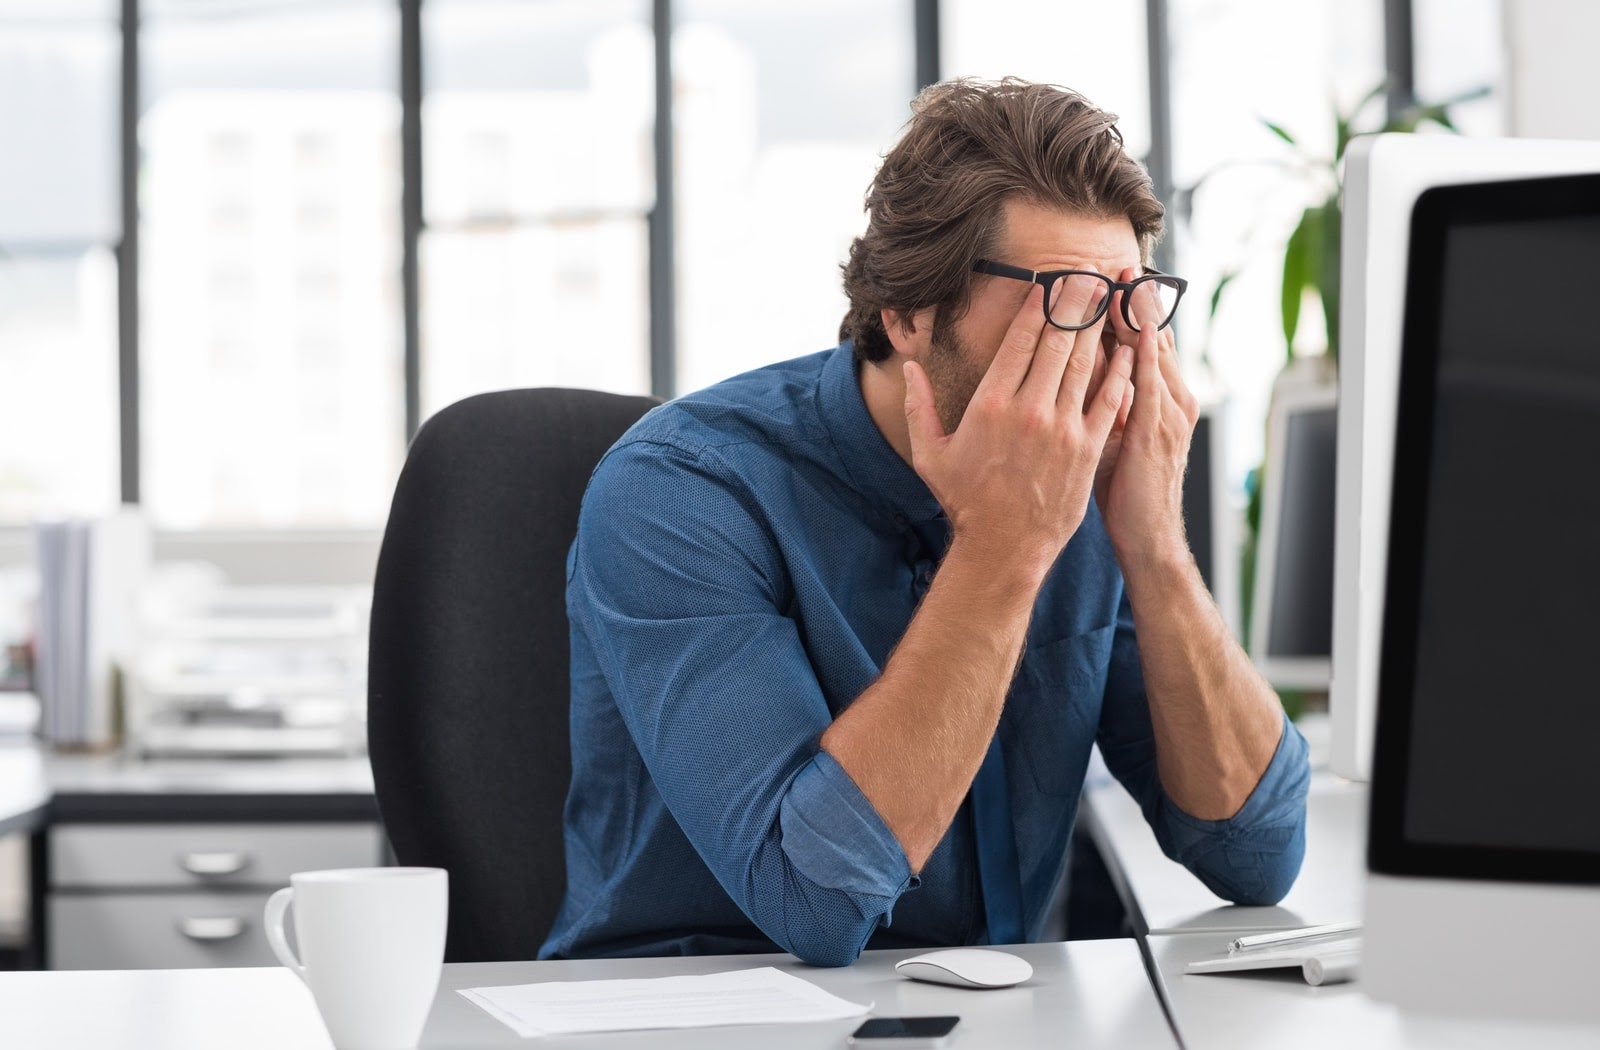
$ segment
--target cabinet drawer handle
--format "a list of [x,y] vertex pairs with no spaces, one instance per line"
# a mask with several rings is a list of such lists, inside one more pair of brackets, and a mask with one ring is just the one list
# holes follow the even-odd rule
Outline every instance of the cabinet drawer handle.
[[250,855],[237,851],[226,852],[205,852],[189,853],[182,856],[179,862],[182,868],[191,874],[204,877],[226,876],[241,872],[250,862]]
[[246,924],[244,918],[225,916],[223,917],[187,918],[179,920],[178,927],[182,934],[192,940],[203,942],[217,942],[230,940],[236,938],[245,932]]

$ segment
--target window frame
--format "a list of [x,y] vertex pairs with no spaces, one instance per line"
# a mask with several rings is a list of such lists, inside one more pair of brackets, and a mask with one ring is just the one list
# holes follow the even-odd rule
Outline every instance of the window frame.
[[[140,0],[120,0],[121,68],[119,195],[122,213],[122,237],[115,247],[118,272],[118,343],[120,486],[123,503],[140,503],[141,490],[139,377],[138,149]],[[402,111],[402,308],[405,442],[409,443],[421,424],[419,246],[424,227],[422,207],[422,6],[423,0],[396,0],[400,13],[399,88]],[[673,24],[673,0],[652,0],[652,24],[655,46],[655,204],[648,213],[651,393],[664,399],[675,395],[675,341],[673,253],[675,222],[671,127],[673,121],[671,31]],[[1167,0],[1145,0],[1152,140],[1146,163],[1160,198],[1170,200],[1172,188]],[[1409,99],[1413,85],[1412,0],[1384,0],[1391,108]],[[912,0],[915,78],[906,88],[912,93],[940,78],[940,0]],[[1170,240],[1158,251],[1157,266],[1170,271]]]

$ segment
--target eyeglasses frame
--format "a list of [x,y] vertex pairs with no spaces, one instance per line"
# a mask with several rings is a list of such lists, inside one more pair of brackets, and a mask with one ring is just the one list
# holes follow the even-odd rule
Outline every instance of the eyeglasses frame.
[[[1042,285],[1045,292],[1044,311],[1047,322],[1056,328],[1067,331],[1079,331],[1092,327],[1108,312],[1112,296],[1118,291],[1124,292],[1120,310],[1124,321],[1130,329],[1139,330],[1129,313],[1129,298],[1138,285],[1152,278],[1162,278],[1176,286],[1177,293],[1171,312],[1156,330],[1163,330],[1171,324],[1188,284],[1186,279],[1147,268],[1144,274],[1130,282],[1117,281],[1095,271],[1070,269],[1040,272],[980,258],[972,265],[973,272],[1025,281]],[[1081,324],[1067,325],[1055,321],[1050,315],[1051,297],[1055,283],[1065,277],[1073,275],[1090,276],[1106,282],[1110,287],[1093,318]]]

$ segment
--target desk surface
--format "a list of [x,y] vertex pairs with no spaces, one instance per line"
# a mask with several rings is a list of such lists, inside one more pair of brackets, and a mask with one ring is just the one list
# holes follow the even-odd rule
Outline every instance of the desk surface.
[[366,757],[131,760],[121,755],[57,755],[33,742],[0,743],[0,834],[36,830],[50,820],[228,820],[238,816],[244,799],[251,819],[316,820],[370,820],[376,817],[371,770]]
[[1154,934],[1213,930],[1242,932],[1361,920],[1363,912],[1364,860],[1368,795],[1366,786],[1345,781],[1329,772],[1313,773],[1307,808],[1306,856],[1294,888],[1277,907],[1237,907],[1220,900],[1182,866],[1164,857],[1137,805],[1117,783],[1097,786],[1085,794],[1086,822],[1116,879],[1123,881],[1140,915],[1130,914],[1137,930]]
[[[954,1014],[961,1016],[962,1045],[975,1048],[1168,1048],[1177,1046],[1132,940],[1021,946],[1013,949],[1034,964],[1035,978],[1015,988],[985,992],[909,982],[894,974],[893,963],[909,952],[870,952],[848,969],[806,967],[789,956],[752,956],[600,961],[448,965],[420,1047],[532,1045],[456,993],[457,988],[538,981],[663,976],[763,965],[778,965],[844,998],[876,1002],[875,1015]],[[282,1050],[329,1046],[308,992],[282,968],[219,970],[28,972],[0,974],[0,1011],[7,1045],[104,1050],[158,1046],[172,1050],[261,1047]],[[538,1040],[540,1048],[741,1048],[840,1048],[859,1020],[813,1024],[624,1033]]]
[[347,757],[265,757],[133,759],[119,753],[99,755],[47,755],[44,760],[45,774],[54,795],[189,793],[194,794],[256,794],[275,793],[295,795],[373,794],[373,779],[366,755]]
[[49,783],[45,773],[43,756],[36,747],[26,744],[0,745],[0,835],[34,830],[42,823],[51,795]]
[[[1189,1048],[1408,1048],[1536,1046],[1553,1050],[1600,1046],[1596,1029],[1524,1024],[1504,1026],[1408,1014],[1365,998],[1358,983],[1312,989],[1296,975],[1185,976],[1187,961],[1217,953],[1240,932],[1360,919],[1367,792],[1321,771],[1314,775],[1308,807],[1307,856],[1297,884],[1279,908],[1238,908],[1222,904],[1182,867],[1165,859],[1132,800],[1114,783],[1085,794],[1088,825],[1146,925],[1158,985]],[[473,985],[705,972],[751,965],[780,964],[840,996],[875,1000],[877,1015],[953,1012],[962,1016],[963,1045],[971,1047],[1171,1047],[1175,1041],[1133,940],[1023,946],[1016,949],[1035,965],[1035,979],[1019,988],[988,993],[906,983],[891,971],[904,952],[869,953],[854,966],[836,971],[803,967],[788,956],[449,965],[421,1046],[525,1045],[515,1034],[454,993]],[[292,975],[281,969],[0,973],[0,1044],[73,1048],[328,1047],[308,993]],[[0,831],[27,830],[59,816],[62,807],[180,797],[191,802],[259,794],[313,801],[371,799],[370,771],[364,759],[128,762],[112,757],[49,757],[34,746],[0,747]],[[657,1032],[543,1041],[540,1045],[606,1047],[840,1047],[853,1021],[826,1025]]]
[[1600,1028],[1585,1026],[1459,1019],[1401,1011],[1392,1005],[1367,998],[1359,981],[1312,988],[1296,970],[1235,974],[1185,975],[1184,968],[1191,961],[1224,953],[1232,933],[1185,933],[1150,937],[1149,945],[1165,995],[1171,1006],[1187,1050],[1347,1050],[1504,1050],[1508,1047],[1536,1047],[1540,1050],[1591,1050],[1600,1044]]

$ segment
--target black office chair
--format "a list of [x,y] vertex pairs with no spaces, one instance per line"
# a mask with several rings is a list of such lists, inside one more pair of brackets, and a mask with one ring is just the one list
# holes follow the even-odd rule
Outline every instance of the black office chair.
[[568,623],[564,606],[565,562],[586,481],[602,454],[656,401],[581,390],[527,389],[477,395],[453,404],[428,420],[416,436],[398,481],[375,575],[369,655],[368,738],[379,809],[398,863],[447,868],[450,878],[447,961],[491,961],[533,958],[554,921],[564,890],[562,808],[570,780]]

